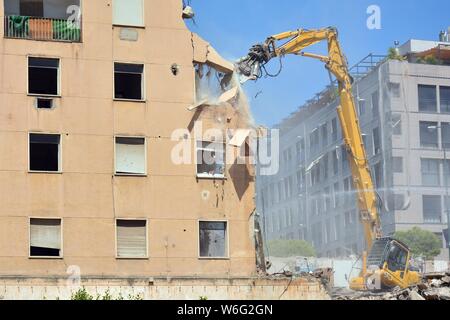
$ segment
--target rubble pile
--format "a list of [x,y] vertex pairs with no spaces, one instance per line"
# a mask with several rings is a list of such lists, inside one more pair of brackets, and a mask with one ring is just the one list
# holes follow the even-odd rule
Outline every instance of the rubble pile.
[[406,289],[402,289],[398,287],[389,292],[378,293],[368,292],[349,292],[337,291],[331,296],[336,300],[450,300],[450,272],[445,273],[439,273],[427,274],[423,276],[423,281],[419,284]]

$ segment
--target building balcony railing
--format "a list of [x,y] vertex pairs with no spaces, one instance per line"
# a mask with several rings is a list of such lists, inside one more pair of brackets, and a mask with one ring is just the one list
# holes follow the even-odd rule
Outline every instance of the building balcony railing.
[[73,42],[81,42],[81,29],[76,24],[64,19],[40,18],[14,15],[4,16],[4,33],[5,38],[25,39],[34,40],[54,41]]

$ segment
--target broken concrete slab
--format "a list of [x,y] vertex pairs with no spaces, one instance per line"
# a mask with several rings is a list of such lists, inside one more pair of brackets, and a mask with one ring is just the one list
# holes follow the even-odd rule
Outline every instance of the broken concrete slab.
[[213,67],[219,71],[225,73],[234,73],[234,65],[219,55],[217,51],[207,42],[195,33],[192,33],[192,42],[194,53],[193,60],[195,62],[207,64]]
[[239,92],[239,88],[237,87],[233,87],[233,88],[223,93],[219,98],[219,103],[223,103],[228,102],[233,99],[237,96]]

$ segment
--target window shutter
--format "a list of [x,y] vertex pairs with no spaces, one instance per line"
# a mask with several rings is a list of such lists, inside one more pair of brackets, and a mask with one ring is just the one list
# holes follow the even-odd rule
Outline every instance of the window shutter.
[[54,219],[31,219],[30,228],[30,246],[33,247],[53,249],[61,249],[61,221]]
[[145,140],[142,138],[132,140],[127,138],[116,138],[116,173],[137,174],[145,174]]
[[113,0],[113,23],[117,25],[132,26],[136,26],[140,27],[144,26],[143,1],[144,0]]
[[117,257],[134,257],[138,258],[147,256],[146,224],[146,221],[124,220],[117,220]]

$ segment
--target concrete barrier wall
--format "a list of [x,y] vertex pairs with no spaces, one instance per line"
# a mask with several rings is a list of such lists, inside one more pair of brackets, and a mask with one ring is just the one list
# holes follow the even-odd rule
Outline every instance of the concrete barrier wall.
[[40,300],[44,299],[53,300],[66,300],[71,299],[71,295],[83,286],[88,293],[95,297],[98,295],[102,296],[108,291],[114,300],[121,296],[126,299],[139,297],[146,300],[200,300],[202,296],[210,300],[316,300],[331,299],[318,280],[314,279],[254,279],[250,278],[234,279],[115,279],[85,279],[78,285],[69,282],[65,279],[23,278],[0,278],[0,300]]

